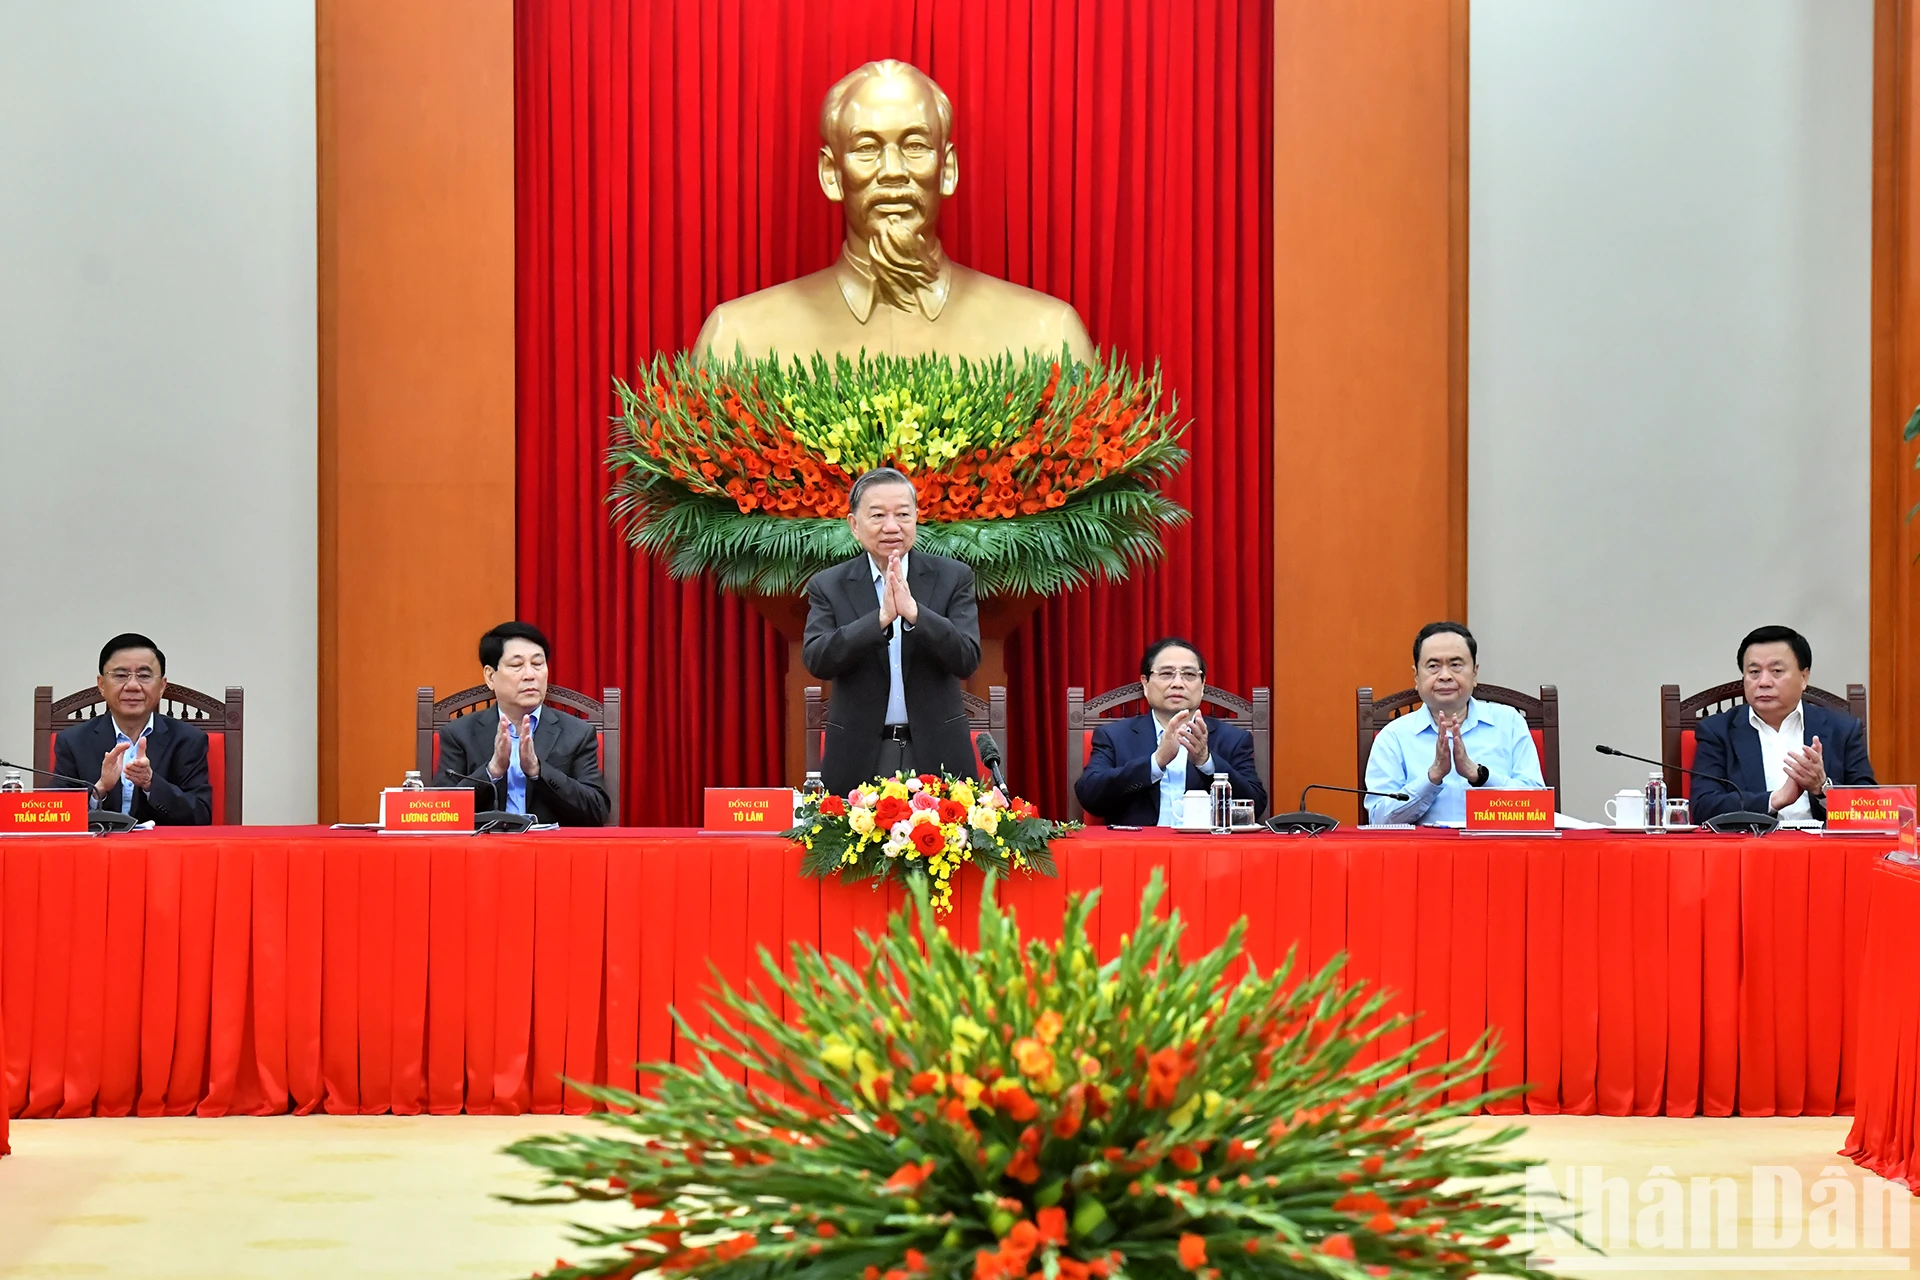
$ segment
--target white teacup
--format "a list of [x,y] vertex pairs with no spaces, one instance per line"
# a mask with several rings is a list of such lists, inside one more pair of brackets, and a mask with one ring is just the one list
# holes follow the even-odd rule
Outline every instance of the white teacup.
[[1210,795],[1207,791],[1191,790],[1184,792],[1181,809],[1181,826],[1186,827],[1211,827],[1211,808]]
[[1636,789],[1623,789],[1605,802],[1605,812],[1617,828],[1643,829],[1646,825],[1646,805],[1644,793]]

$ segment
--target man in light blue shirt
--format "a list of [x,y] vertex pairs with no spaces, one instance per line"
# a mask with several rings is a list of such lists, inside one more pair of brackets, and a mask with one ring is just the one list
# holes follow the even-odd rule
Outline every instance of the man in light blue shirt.
[[1415,687],[1421,698],[1421,707],[1388,723],[1376,736],[1367,762],[1365,788],[1371,791],[1406,793],[1410,799],[1367,798],[1366,803],[1370,822],[1464,825],[1468,788],[1541,789],[1545,786],[1534,741],[1523,716],[1511,707],[1472,698],[1477,681],[1477,642],[1463,624],[1437,621],[1421,629],[1414,643]]

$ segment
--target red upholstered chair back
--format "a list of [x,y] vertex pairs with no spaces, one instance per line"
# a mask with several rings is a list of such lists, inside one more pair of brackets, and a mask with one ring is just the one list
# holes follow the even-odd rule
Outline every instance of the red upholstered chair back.
[[[1082,686],[1068,688],[1064,764],[1068,818],[1103,826],[1103,820],[1083,812],[1074,788],[1091,754],[1094,729],[1118,723],[1148,710],[1141,684],[1137,680],[1088,698]],[[1269,797],[1269,811],[1272,811],[1271,744],[1271,701],[1269,688],[1255,687],[1250,700],[1207,685],[1202,710],[1249,732],[1253,740],[1256,772]]]
[[[242,686],[226,686],[224,700],[169,681],[159,712],[194,725],[208,736],[208,771],[212,790],[211,817],[213,825],[240,825],[242,821],[243,775],[244,691]],[[54,742],[60,732],[70,726],[106,713],[104,697],[92,686],[55,700],[50,686],[38,686],[34,696],[34,764],[41,769],[53,769]],[[41,785],[62,785],[42,780]]]
[[[979,760],[977,742],[981,732],[990,732],[1002,748],[1002,771],[1009,770],[1006,762],[1008,715],[1007,693],[1004,686],[989,686],[989,695],[985,700],[968,691],[962,690],[962,704],[969,721],[970,735],[975,744],[974,773],[984,776],[984,767]],[[829,692],[821,686],[813,685],[804,688],[805,724],[804,741],[805,767],[808,772],[819,771],[824,751],[824,740],[829,704]]]
[[[581,692],[550,685],[544,706],[579,716],[595,728],[599,762],[610,802],[605,826],[621,826],[621,694],[617,688],[604,688],[602,700],[595,700]],[[485,685],[471,687],[436,702],[433,686],[418,687],[416,695],[416,768],[429,783],[439,769],[439,729],[453,719],[493,706],[493,692]]]
[[[1745,705],[1743,681],[1735,680],[1683,698],[1678,684],[1661,685],[1661,754],[1669,796],[1690,797],[1692,778],[1681,770],[1692,767],[1696,748],[1696,726],[1702,718]],[[1865,727],[1867,723],[1867,691],[1864,684],[1849,683],[1845,697],[1810,685],[1802,693],[1805,702],[1852,716]]]
[[[1557,685],[1541,685],[1537,698],[1509,688],[1484,683],[1475,686],[1474,698],[1514,708],[1524,717],[1533,739],[1546,785],[1555,792],[1555,809],[1560,809],[1560,747]],[[1421,705],[1417,690],[1405,689],[1376,700],[1370,687],[1357,688],[1356,723],[1357,766],[1355,786],[1365,787],[1366,766],[1376,734],[1391,721]],[[1360,803],[1358,822],[1363,826],[1369,821],[1365,803]]]

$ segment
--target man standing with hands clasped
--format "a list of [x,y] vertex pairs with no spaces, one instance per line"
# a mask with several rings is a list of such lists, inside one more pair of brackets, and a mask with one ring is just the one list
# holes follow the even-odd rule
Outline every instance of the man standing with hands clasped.
[[1471,787],[1503,789],[1541,789],[1545,787],[1535,743],[1524,718],[1513,708],[1472,698],[1477,682],[1477,642],[1465,626],[1454,622],[1435,622],[1423,627],[1414,641],[1414,670],[1421,707],[1390,722],[1376,737],[1369,756],[1364,786],[1370,791],[1407,793],[1408,801],[1369,797],[1366,802],[1370,822],[1464,825],[1466,791]]
[[973,573],[965,563],[912,548],[917,536],[917,494],[910,479],[897,469],[877,468],[860,475],[851,488],[848,521],[863,555],[815,575],[808,584],[809,610],[802,648],[807,671],[832,683],[822,760],[822,779],[830,792],[842,796],[866,781],[900,772],[946,773],[967,778],[977,772],[970,731],[961,695],[961,682],[978,667],[981,652]]

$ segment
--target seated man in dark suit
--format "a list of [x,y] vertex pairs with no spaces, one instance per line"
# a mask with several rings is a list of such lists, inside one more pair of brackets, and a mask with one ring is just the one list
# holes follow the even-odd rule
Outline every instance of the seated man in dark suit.
[[1257,817],[1263,813],[1268,800],[1257,773],[1251,734],[1235,725],[1202,715],[1205,665],[1193,644],[1170,637],[1150,645],[1141,662],[1142,689],[1152,711],[1094,731],[1091,755],[1075,787],[1082,808],[1112,824],[1178,826],[1181,797],[1187,790],[1210,790],[1213,773],[1226,772],[1236,798],[1253,800]]
[[506,622],[481,637],[479,653],[484,683],[494,692],[495,707],[453,719],[439,730],[440,762],[434,786],[475,785],[479,809],[531,815],[540,823],[581,826],[603,826],[611,809],[599,763],[598,744],[593,726],[571,714],[543,709],[548,686],[547,640],[537,628],[523,622]]
[[208,740],[201,728],[157,712],[166,688],[164,653],[146,636],[128,632],[114,637],[101,649],[97,684],[109,712],[63,729],[56,738],[53,771],[75,778],[98,777],[90,798],[90,807],[129,813],[136,821],[167,825],[210,825],[212,818],[212,788],[207,766]]
[[1743,674],[1746,705],[1701,720],[1696,727],[1696,754],[1692,766],[1700,775],[1716,775],[1736,784],[1731,790],[1710,776],[1694,776],[1691,781],[1692,815],[1696,823],[1732,811],[1771,813],[1785,820],[1826,820],[1826,789],[1832,785],[1874,785],[1863,725],[1851,716],[1803,702],[1802,694],[1810,680],[1811,648],[1805,637],[1785,626],[1765,626],[1748,633],[1736,655]]

